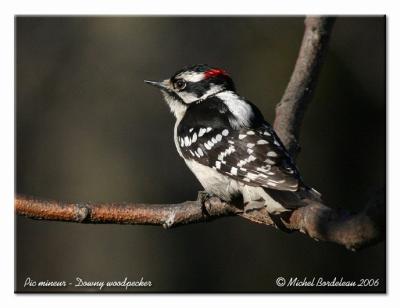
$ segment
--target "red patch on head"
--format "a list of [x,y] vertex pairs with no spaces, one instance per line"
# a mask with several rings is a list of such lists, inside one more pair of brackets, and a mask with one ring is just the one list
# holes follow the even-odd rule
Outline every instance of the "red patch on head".
[[228,75],[226,71],[221,69],[211,69],[207,71],[204,73],[205,75],[206,80],[208,78],[215,77],[221,75]]

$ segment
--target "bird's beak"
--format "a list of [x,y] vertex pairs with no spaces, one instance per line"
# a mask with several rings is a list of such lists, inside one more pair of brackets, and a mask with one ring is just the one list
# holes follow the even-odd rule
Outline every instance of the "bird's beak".
[[144,80],[144,82],[153,86],[160,88],[162,90],[170,91],[170,83],[168,79],[165,80],[161,81],[162,82],[152,81]]

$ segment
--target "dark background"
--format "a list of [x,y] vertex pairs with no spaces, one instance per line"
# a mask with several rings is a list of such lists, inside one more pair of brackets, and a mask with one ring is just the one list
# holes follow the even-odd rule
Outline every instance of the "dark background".
[[[45,17],[16,17],[16,134],[17,172],[16,193],[70,201],[136,201],[154,203],[177,202],[195,198],[200,185],[178,156],[173,143],[173,118],[157,90],[143,84],[144,79],[164,79],[187,64],[204,63],[224,68],[234,77],[239,93],[257,104],[269,121],[273,122],[275,105],[280,99],[294,66],[303,32],[303,17],[217,17],[188,18],[168,17]],[[381,280],[379,287],[358,289],[362,292],[385,292],[386,263],[385,242],[355,253],[333,244],[314,241],[299,233],[288,234],[235,217],[166,230],[158,226],[102,225],[41,221],[16,217],[16,291],[93,291],[97,289],[53,288],[22,288],[26,276],[36,280],[63,280],[75,282],[75,277],[91,280],[143,279],[152,281],[153,288],[128,289],[132,291],[194,292],[203,291],[280,292],[353,291],[357,289],[278,288],[275,284],[276,277],[298,277],[354,280],[372,278]],[[329,51],[320,77],[315,96],[306,115],[301,136],[302,151],[298,160],[298,166],[306,182],[320,191],[329,205],[356,210],[361,209],[375,189],[384,186],[386,176],[385,17],[347,17],[338,19],[334,28]],[[106,289],[103,291],[119,291],[124,289]]]

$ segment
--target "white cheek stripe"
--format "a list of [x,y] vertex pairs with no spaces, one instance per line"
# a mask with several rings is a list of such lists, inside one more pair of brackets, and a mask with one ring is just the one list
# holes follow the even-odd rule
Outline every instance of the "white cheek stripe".
[[165,100],[168,104],[172,113],[174,114],[178,122],[182,119],[186,111],[187,107],[187,106],[178,101],[174,98],[168,94],[166,92],[162,91],[163,96]]

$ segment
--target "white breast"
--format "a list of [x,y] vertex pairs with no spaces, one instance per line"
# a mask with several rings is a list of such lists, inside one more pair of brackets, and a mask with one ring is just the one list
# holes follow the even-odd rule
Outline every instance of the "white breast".
[[270,197],[262,187],[249,186],[235,180],[218,172],[214,169],[203,165],[193,160],[185,160],[187,165],[197,178],[206,191],[215,195],[226,201],[230,201],[239,194],[243,196],[243,201],[247,209],[252,207],[259,208],[265,206],[270,213],[278,213],[287,211],[287,209]]
[[182,118],[178,119],[177,120],[174,127],[174,142],[177,150],[179,154],[183,159],[184,157],[181,151],[178,139],[177,132],[178,127],[180,122]]
[[186,164],[195,175],[201,184],[207,192],[214,194],[227,201],[230,201],[233,195],[236,195],[241,192],[244,185],[235,180],[228,177],[207,166],[201,164],[193,160],[185,160]]

